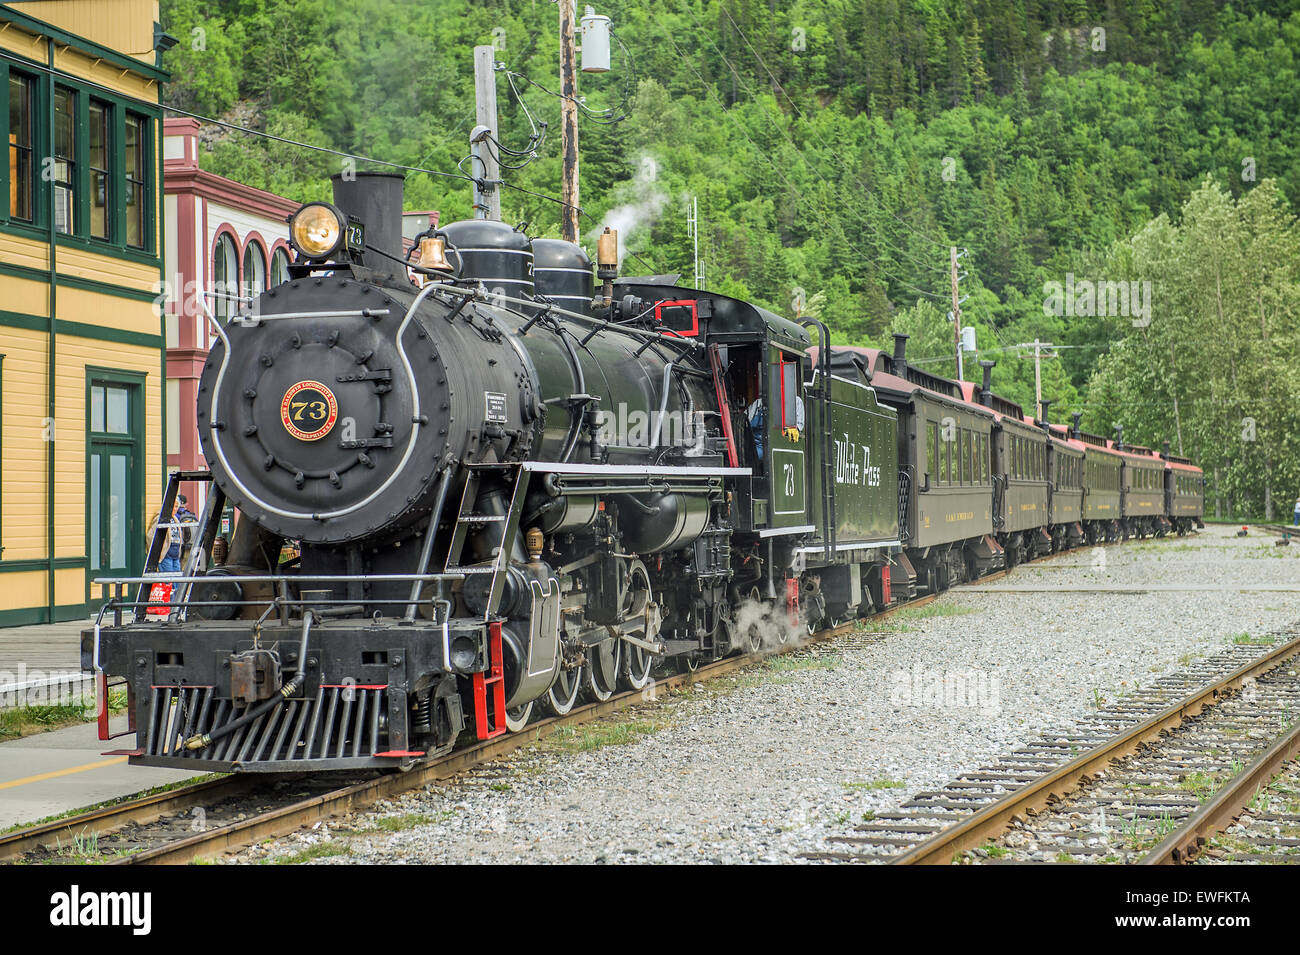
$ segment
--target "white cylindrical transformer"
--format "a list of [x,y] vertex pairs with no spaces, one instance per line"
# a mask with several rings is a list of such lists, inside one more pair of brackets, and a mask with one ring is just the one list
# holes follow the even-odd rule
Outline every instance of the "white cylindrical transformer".
[[586,73],[601,73],[610,71],[610,20],[607,16],[596,14],[592,7],[588,6],[580,21],[582,42],[582,71]]

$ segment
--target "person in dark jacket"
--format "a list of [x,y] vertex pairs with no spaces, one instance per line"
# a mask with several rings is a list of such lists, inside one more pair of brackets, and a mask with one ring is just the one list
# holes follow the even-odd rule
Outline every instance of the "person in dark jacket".
[[[180,573],[182,552],[188,548],[193,533],[189,528],[174,526],[168,529],[168,547],[159,563],[159,570],[164,573]],[[186,495],[180,495],[170,521],[173,525],[192,524],[197,523],[197,516],[188,509]]]

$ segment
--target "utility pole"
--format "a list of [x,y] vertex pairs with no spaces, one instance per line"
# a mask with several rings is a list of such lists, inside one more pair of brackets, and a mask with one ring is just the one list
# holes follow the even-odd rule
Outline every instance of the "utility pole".
[[[1026,343],[1018,344],[1015,348],[1034,348],[1036,395],[1036,409],[1041,408],[1042,402],[1041,373],[1041,358],[1045,350],[1055,347],[1052,343],[1045,343],[1035,338],[1034,343]],[[1053,353],[1047,352],[1047,358],[1056,357]]]
[[961,321],[960,302],[958,292],[958,250],[955,246],[950,248],[951,289],[952,297],[952,315],[954,326],[954,334],[957,377],[959,381],[964,379],[961,340]]
[[562,237],[569,242],[577,242],[579,237],[578,107],[577,103],[575,50],[575,0],[558,0],[560,24],[561,115],[562,177]]
[[495,49],[492,45],[479,45],[474,48],[475,93],[476,97],[476,125],[471,137],[471,149],[477,161],[474,204],[475,218],[501,220],[499,179],[500,173],[497,158],[492,152],[491,143],[499,141],[496,98]]

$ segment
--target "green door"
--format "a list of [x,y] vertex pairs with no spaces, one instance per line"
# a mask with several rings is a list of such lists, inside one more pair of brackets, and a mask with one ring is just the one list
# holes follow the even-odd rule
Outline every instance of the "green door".
[[138,387],[117,382],[92,380],[90,384],[87,501],[88,569],[90,578],[134,576],[141,572],[144,557],[143,494],[140,441],[135,424],[138,419]]

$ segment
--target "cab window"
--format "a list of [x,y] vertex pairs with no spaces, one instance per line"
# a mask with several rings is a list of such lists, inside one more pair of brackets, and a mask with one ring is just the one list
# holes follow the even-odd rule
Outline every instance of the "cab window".
[[779,381],[781,396],[781,426],[783,431],[794,428],[802,432],[804,424],[799,406],[799,367],[797,361],[782,356],[779,367]]

